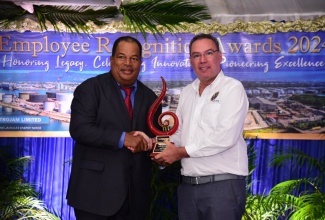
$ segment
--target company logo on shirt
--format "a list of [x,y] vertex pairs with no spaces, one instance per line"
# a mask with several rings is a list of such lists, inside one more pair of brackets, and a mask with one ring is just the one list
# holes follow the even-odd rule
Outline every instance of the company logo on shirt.
[[211,101],[215,102],[214,101],[220,102],[218,101],[220,100],[216,100],[216,99],[219,94],[219,92],[217,92],[211,97]]

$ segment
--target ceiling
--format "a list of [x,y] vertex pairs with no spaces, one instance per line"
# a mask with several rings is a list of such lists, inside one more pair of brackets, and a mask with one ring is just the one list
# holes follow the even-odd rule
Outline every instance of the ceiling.
[[[325,0],[193,0],[194,3],[202,4],[207,6],[212,19],[205,23],[217,22],[223,24],[232,23],[237,20],[241,20],[247,22],[264,21],[268,21],[272,20],[277,21],[292,21],[300,19],[312,19],[312,20],[325,14]],[[10,0],[12,1],[28,10],[32,10],[32,4],[55,5],[91,5],[95,7],[111,6],[114,5],[118,7],[121,4],[136,0]],[[0,0],[0,3],[4,0]]]
[[292,21],[300,19],[313,19],[320,16],[325,15],[325,0],[197,0],[194,2],[204,4],[207,6],[212,17],[211,22],[217,22],[223,24],[232,23],[236,20],[241,20],[247,22],[264,21],[268,21],[272,20],[277,21]]

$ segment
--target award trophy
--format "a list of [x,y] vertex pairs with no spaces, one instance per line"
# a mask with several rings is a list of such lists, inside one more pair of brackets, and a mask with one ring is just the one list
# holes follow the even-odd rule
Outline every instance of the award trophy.
[[[162,101],[166,93],[166,83],[163,77],[161,77],[163,85],[161,93],[152,105],[149,110],[147,118],[147,123],[149,128],[152,133],[156,135],[156,142],[153,147],[152,154],[151,152],[150,156],[154,156],[160,153],[166,148],[166,144],[164,142],[166,139],[169,140],[169,136],[173,134],[177,131],[179,124],[178,119],[175,113],[167,111],[160,114],[158,118],[158,122],[159,126],[161,126],[163,131],[159,130],[154,126],[153,121],[154,115]],[[174,124],[172,128],[170,130],[169,124],[170,126],[170,121],[166,118],[163,122],[163,117],[165,116],[167,115],[171,116],[174,120]]]

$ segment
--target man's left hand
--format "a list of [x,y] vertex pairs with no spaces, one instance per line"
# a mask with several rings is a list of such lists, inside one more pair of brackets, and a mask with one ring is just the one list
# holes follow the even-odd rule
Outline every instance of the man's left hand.
[[151,159],[160,165],[165,166],[167,166],[181,159],[189,156],[186,151],[185,148],[186,147],[178,147],[174,144],[170,142],[167,140],[165,140],[166,148],[160,153],[153,157]]

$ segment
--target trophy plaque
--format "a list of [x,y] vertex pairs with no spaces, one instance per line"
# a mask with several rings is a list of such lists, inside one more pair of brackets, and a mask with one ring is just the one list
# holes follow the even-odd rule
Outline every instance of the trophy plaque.
[[[163,85],[161,94],[158,97],[152,105],[149,110],[147,118],[147,123],[149,128],[152,133],[156,135],[156,143],[153,144],[153,148],[152,152],[149,156],[154,156],[162,152],[166,147],[165,140],[169,140],[170,135],[174,134],[177,130],[179,125],[178,119],[175,113],[167,111],[160,114],[158,118],[158,123],[160,127],[161,125],[162,131],[156,128],[153,123],[154,115],[162,101],[166,93],[166,83],[163,77],[161,77]],[[163,119],[167,114],[173,118],[173,125],[170,129],[171,121],[168,119]]]
[[167,140],[169,141],[169,137],[171,136],[166,135],[168,136],[157,136],[156,138],[156,142],[153,147],[153,151],[152,154],[154,155],[163,151],[166,147],[166,145],[164,141]]

